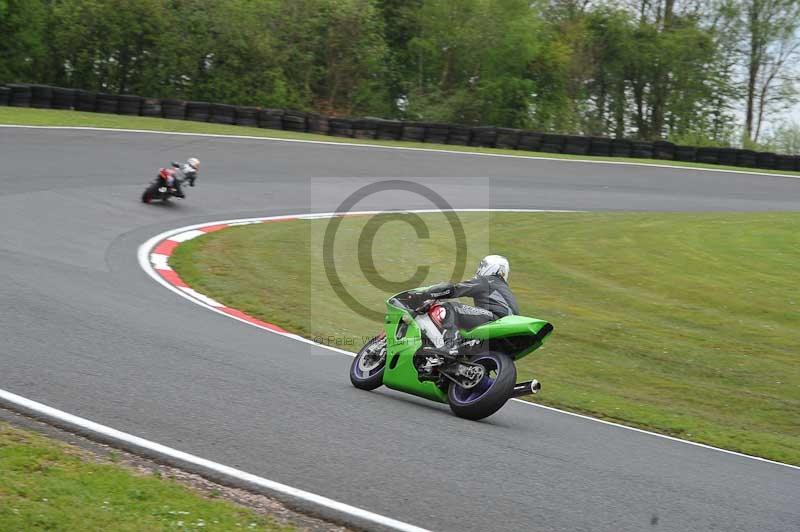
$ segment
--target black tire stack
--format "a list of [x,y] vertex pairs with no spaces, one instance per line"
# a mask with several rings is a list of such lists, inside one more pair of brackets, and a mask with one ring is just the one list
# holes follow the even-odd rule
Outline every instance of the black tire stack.
[[191,101],[186,103],[186,113],[185,118],[186,120],[202,122],[208,122],[211,114],[210,108],[210,104],[206,102]]
[[589,155],[606,157],[610,157],[612,152],[612,139],[604,137],[590,137]]
[[696,153],[696,157],[695,161],[699,163],[710,164],[719,164],[719,149],[712,147],[698,147]]
[[52,109],[69,110],[74,108],[76,104],[76,90],[67,88],[57,87],[53,87],[52,92]]
[[315,113],[310,113],[307,118],[307,122],[308,132],[318,134],[325,135],[329,135],[329,120],[327,116]]
[[378,124],[377,135],[376,139],[385,140],[398,140],[402,137],[403,125],[401,121],[380,120]]
[[632,144],[630,140],[626,139],[619,138],[611,139],[611,156],[616,157],[632,157]]
[[540,151],[548,153],[563,153],[566,138],[562,135],[550,134],[542,134],[542,141],[540,147]]
[[448,124],[434,123],[426,123],[425,128],[425,133],[423,141],[426,143],[447,144],[449,139],[450,127]]
[[49,86],[41,85],[31,85],[31,107],[43,109],[48,109],[52,108],[53,88]]
[[424,142],[425,134],[425,126],[423,123],[415,122],[403,122],[402,131],[400,139],[404,141],[418,142],[419,143]]
[[637,158],[650,158],[650,159],[654,157],[654,147],[652,142],[646,141],[631,141],[631,153],[632,157]]
[[76,90],[75,97],[75,110],[83,112],[94,112],[96,104],[96,93],[94,92],[83,90]]
[[543,136],[541,133],[528,131],[522,131],[519,137],[517,149],[529,151],[540,151]]
[[737,153],[739,150],[731,148],[720,148],[717,150],[718,156],[718,164],[723,165],[731,166],[735,166],[737,161]]
[[141,103],[141,116],[150,117],[161,117],[163,112],[162,102],[160,99],[150,98],[144,98]]
[[582,136],[573,136],[565,136],[565,140],[564,149],[562,153],[582,156],[588,154],[591,147],[591,138]]
[[769,152],[758,152],[756,158],[756,164],[757,168],[766,169],[774,169],[776,160],[776,154]]
[[307,117],[306,113],[297,111],[285,111],[282,118],[284,130],[296,132],[307,132]]
[[775,164],[774,169],[782,171],[793,171],[795,168],[795,163],[796,157],[788,155],[777,154],[775,158]]
[[281,130],[283,129],[283,122],[282,118],[284,113],[283,109],[260,109],[258,116],[258,127],[263,128]]
[[377,132],[379,123],[378,120],[370,119],[358,119],[353,121],[352,126],[353,138],[364,139],[375,139],[377,136]]
[[471,128],[464,126],[456,125],[452,125],[449,129],[447,144],[465,146],[469,146],[471,140],[472,134]]
[[479,147],[487,147],[494,148],[497,140],[497,128],[493,127],[472,127],[472,133],[470,142],[470,146]]
[[736,160],[736,166],[745,167],[756,167],[756,152],[752,150],[738,150]]
[[672,143],[667,141],[655,141],[653,144],[653,151],[654,157],[658,159],[671,160],[675,159],[675,150],[676,146]]
[[240,126],[253,127],[258,127],[258,116],[259,110],[257,107],[245,106],[237,106],[235,109],[235,124]]
[[119,107],[119,101],[118,96],[107,93],[97,93],[96,98],[94,111],[98,113],[117,114]]
[[134,95],[120,95],[118,98],[118,114],[133,116],[140,116],[142,113],[142,103],[144,98]]
[[353,134],[352,123],[353,121],[349,119],[339,118],[329,118],[329,134],[333,136],[349,138],[352,138]]
[[235,115],[236,111],[235,106],[224,104],[210,104],[209,108],[210,114],[209,121],[213,123],[220,124],[233,125],[235,122]]
[[455,124],[390,120],[375,118],[331,118],[322,114],[280,109],[263,109],[256,107],[171,99],[144,98],[136,95],[121,95],[37,84],[15,83],[0,87],[0,106],[31,107],[165,118],[274,129],[369,140],[373,139],[495,148],[587,156],[644,158],[785,171],[800,171],[800,156],[778,155],[774,153],[732,148],[683,146],[666,141],[650,141],[544,133],[534,131],[488,126],[471,127]]
[[502,149],[517,149],[521,131],[517,129],[505,128],[497,128],[496,132],[495,147]]
[[10,91],[9,105],[15,107],[30,107],[32,95],[31,90],[31,86],[27,84],[8,84]]
[[684,146],[678,145],[675,149],[675,155],[674,160],[684,162],[695,162],[697,155],[697,148],[690,146]]
[[163,99],[160,101],[161,107],[161,111],[163,118],[177,120],[183,120],[187,119],[187,104],[185,101],[176,99]]

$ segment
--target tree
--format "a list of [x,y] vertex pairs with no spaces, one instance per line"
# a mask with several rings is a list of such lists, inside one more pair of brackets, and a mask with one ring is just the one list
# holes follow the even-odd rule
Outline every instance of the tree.
[[775,129],[769,136],[768,143],[774,151],[781,153],[793,155],[800,155],[800,123],[794,122],[785,122]]
[[160,73],[167,67],[160,52],[160,38],[171,29],[169,13],[163,0],[141,0],[133,3],[123,0],[57,0],[51,4],[52,43],[50,63],[59,67],[56,81],[77,87],[115,92],[133,92],[146,94],[155,91]]
[[36,81],[42,72],[37,70],[37,65],[46,55],[47,50],[44,45],[44,33],[46,29],[46,8],[43,0],[0,0],[0,53],[0,84],[18,81]]
[[538,6],[523,0],[444,0],[425,2],[417,12],[418,35],[409,41],[407,56],[413,58],[415,68],[406,85],[410,116],[469,124],[491,124],[518,127],[554,127],[557,123],[555,109],[564,109],[564,58],[569,52],[558,46],[547,46],[554,34],[541,18]]
[[746,63],[746,94],[745,141],[758,142],[765,116],[773,109],[793,102],[796,92],[792,85],[796,72],[791,72],[791,63],[795,61],[800,50],[800,38],[797,33],[800,22],[800,3],[796,0],[743,0],[731,6],[733,13],[741,17],[742,34],[746,39],[748,46],[743,52]]

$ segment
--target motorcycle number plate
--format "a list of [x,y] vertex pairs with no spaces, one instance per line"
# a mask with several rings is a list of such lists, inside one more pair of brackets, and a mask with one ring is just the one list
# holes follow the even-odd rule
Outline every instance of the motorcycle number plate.
[[167,188],[165,187],[161,187],[157,190],[159,190],[159,192],[166,192],[167,190]]

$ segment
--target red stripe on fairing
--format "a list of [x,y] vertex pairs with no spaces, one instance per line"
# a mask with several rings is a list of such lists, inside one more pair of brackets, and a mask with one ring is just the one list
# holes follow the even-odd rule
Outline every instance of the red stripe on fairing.
[[170,256],[175,248],[179,245],[179,242],[168,240],[164,240],[157,245],[153,250],[152,253],[162,254],[163,255]]
[[157,270],[162,277],[168,282],[173,285],[179,287],[189,287],[180,277],[175,271],[169,270]]
[[214,225],[206,227],[202,227],[198,229],[203,232],[208,233],[220,230],[229,227],[229,224],[217,224],[219,225]]
[[218,309],[227,314],[241,319],[253,324],[261,326],[269,329],[273,331],[282,333],[286,333],[287,331],[273,324],[259,320],[250,316],[239,310],[228,307],[223,307]]

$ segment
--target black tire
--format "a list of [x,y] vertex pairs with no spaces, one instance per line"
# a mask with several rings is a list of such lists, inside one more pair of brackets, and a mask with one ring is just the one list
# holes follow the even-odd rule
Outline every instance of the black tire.
[[48,109],[52,108],[53,92],[53,88],[46,85],[31,85],[31,107]]
[[174,99],[164,99],[160,101],[162,116],[164,118],[171,119],[186,120],[186,102]]
[[76,91],[73,89],[55,87],[51,90],[53,91],[52,108],[65,110],[72,109],[76,103]]
[[15,107],[30,107],[31,104],[32,94],[31,86],[27,84],[7,84],[10,90],[9,105]]
[[96,107],[96,93],[90,91],[80,90],[76,90],[75,97],[75,103],[74,107],[76,111],[87,112],[94,112]]
[[[386,342],[385,337],[376,336],[364,345],[354,359],[350,368],[350,380],[354,387],[364,390],[373,390],[381,386],[386,362]],[[374,357],[369,348],[378,347],[380,343],[383,343],[383,353],[382,360],[378,360],[376,365],[373,361],[368,361],[366,357]]]
[[503,406],[511,397],[516,381],[516,370],[513,360],[506,354],[490,351],[470,357],[470,361],[484,365],[488,373],[494,370],[495,374],[488,387],[481,391],[479,396],[473,398],[471,395],[477,393],[476,389],[481,386],[481,384],[469,391],[453,383],[448,387],[448,399],[452,412],[459,417],[471,420],[480,420],[493,414]]
[[197,102],[194,101],[186,103],[186,112],[185,114],[186,120],[204,122],[208,122],[210,115],[210,104],[206,102]]
[[141,115],[142,105],[144,98],[134,95],[120,95],[118,98],[118,108],[117,113],[124,115],[137,116]]
[[115,114],[118,112],[119,100],[116,95],[105,93],[98,93],[96,97],[95,113]]
[[162,107],[161,100],[149,98],[142,101],[141,112],[141,116],[150,117],[161,117],[163,112]]
[[224,104],[211,104],[209,108],[210,110],[210,115],[209,122],[214,123],[232,125],[235,123],[235,106]]
[[141,197],[141,201],[144,203],[150,203],[154,198],[156,192],[158,188],[157,184],[152,184],[146,188]]

